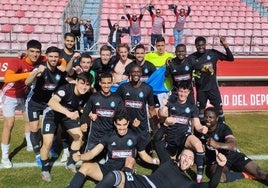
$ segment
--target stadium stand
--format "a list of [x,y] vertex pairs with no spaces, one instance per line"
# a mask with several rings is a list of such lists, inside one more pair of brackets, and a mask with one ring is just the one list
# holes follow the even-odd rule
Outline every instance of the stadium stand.
[[[61,46],[62,40],[62,24],[63,20],[62,15],[67,4],[69,0],[12,0],[8,1],[6,0],[2,0],[0,8],[0,13],[1,17],[0,21],[1,29],[1,33],[9,33],[11,37],[5,37],[1,36],[1,41],[2,41],[11,45],[1,44],[0,52],[17,52],[25,49],[24,43],[28,40],[33,38],[37,39],[41,39],[45,46],[53,43],[58,46]],[[48,37],[44,37],[42,36],[53,35],[53,39]],[[7,45],[11,47],[11,49],[7,49]],[[57,41],[54,40],[55,38],[56,35]]]
[[[177,0],[158,0],[154,2],[156,8],[160,8],[164,17],[166,18],[166,39],[169,43],[168,48],[169,51],[174,51],[173,28],[175,20],[172,10],[168,9],[168,4],[177,4],[178,8],[191,6],[192,11],[186,22],[183,39],[182,40],[187,46],[189,54],[194,50],[194,38],[199,35],[205,36],[212,47],[217,46],[219,41],[214,38],[220,35],[227,36],[229,41],[231,50],[237,55],[263,55],[267,54],[266,47],[268,35],[268,0],[197,0],[181,1],[179,5]],[[100,1],[92,0],[77,1],[69,0],[2,0],[0,8],[0,17],[1,34],[0,41],[6,43],[0,46],[0,52],[6,52],[8,46],[21,46],[23,51],[25,40],[32,38],[42,39],[42,43],[46,46],[52,44],[61,47],[62,43],[62,34],[68,30],[68,26],[62,24],[67,12],[71,15],[80,17],[82,19],[91,18],[95,33],[95,46],[94,50],[98,50],[99,44],[106,43],[109,30],[106,20],[109,14],[112,22],[119,21],[120,25],[128,27],[127,21],[122,8],[122,0],[104,0]],[[142,21],[142,43],[148,46],[150,35],[151,19],[147,10]],[[125,3],[131,7],[127,9],[130,13],[134,12],[139,14],[141,7],[148,3],[142,0],[132,1],[126,0]],[[9,52],[18,51],[9,48]],[[123,41],[130,41],[124,37]]]

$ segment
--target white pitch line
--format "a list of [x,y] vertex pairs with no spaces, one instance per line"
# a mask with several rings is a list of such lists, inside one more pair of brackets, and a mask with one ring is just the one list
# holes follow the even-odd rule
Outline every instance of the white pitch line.
[[[13,167],[11,168],[20,168],[33,167],[37,167],[36,163],[34,162],[30,163],[32,162],[23,162],[21,163],[13,163]],[[268,155],[248,155],[250,156],[247,156],[253,160],[268,160]],[[66,163],[56,162],[52,165],[55,166],[65,166]],[[0,163],[0,170],[3,169],[5,169]],[[78,161],[77,166],[80,166],[81,164],[81,162],[79,162]]]

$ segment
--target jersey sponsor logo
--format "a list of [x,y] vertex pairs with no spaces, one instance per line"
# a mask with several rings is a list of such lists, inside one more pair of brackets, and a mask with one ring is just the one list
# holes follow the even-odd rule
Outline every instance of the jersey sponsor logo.
[[114,110],[100,109],[96,109],[96,114],[101,117],[113,117],[114,115]]
[[147,76],[142,76],[140,79],[141,82],[146,82],[147,81],[149,77]]
[[190,74],[184,74],[186,75],[182,75],[174,76],[174,80],[177,81],[188,80],[192,79],[191,78]]
[[132,108],[141,109],[142,107],[142,103],[143,102],[139,101],[126,100],[125,103],[125,107],[128,108]]
[[55,90],[55,89],[57,85],[55,84],[44,84],[42,88],[44,89],[42,90],[47,90],[51,91]]
[[132,139],[128,139],[127,144],[127,146],[132,146],[133,144],[133,143]]
[[132,150],[113,150],[112,153],[112,158],[126,158],[132,156],[133,153]]
[[175,119],[176,123],[184,125],[189,125],[189,118],[188,117],[180,116],[171,116]]
[[65,91],[64,90],[60,90],[57,92],[60,97],[64,97],[65,95]]

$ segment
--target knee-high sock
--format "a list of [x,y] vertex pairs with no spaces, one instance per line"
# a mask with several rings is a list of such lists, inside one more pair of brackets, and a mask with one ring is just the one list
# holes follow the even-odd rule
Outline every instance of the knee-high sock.
[[198,152],[196,153],[195,162],[197,166],[197,173],[198,175],[202,175],[203,173],[204,166],[205,156],[205,152]]
[[86,178],[86,176],[80,172],[77,172],[74,177],[73,177],[71,181],[67,187],[68,188],[82,188],[85,182]]
[[38,155],[40,153],[40,149],[41,135],[40,130],[37,132],[32,132],[30,133],[30,137],[33,147],[33,149],[36,155]]
[[102,179],[102,181],[97,184],[96,187],[97,188],[112,188],[118,186],[120,183],[122,178],[121,175],[119,171],[113,171],[109,173]]

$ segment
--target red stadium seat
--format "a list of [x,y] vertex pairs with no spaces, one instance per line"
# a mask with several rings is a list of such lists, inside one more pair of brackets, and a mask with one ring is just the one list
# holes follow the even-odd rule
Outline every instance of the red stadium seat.
[[1,27],[1,32],[6,33],[8,33],[12,31],[12,25],[8,24],[4,25]]
[[34,26],[32,25],[25,25],[23,29],[23,33],[33,33],[34,31]]

